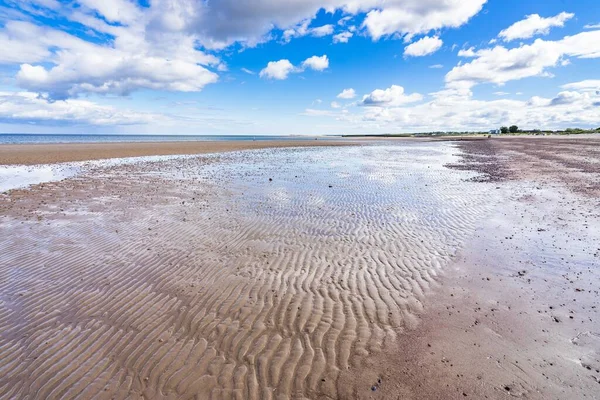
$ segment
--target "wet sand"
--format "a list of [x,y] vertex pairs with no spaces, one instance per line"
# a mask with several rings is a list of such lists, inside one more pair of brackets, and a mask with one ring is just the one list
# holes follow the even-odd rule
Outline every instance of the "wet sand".
[[46,183],[0,196],[0,398],[32,398],[360,398],[596,398],[600,381],[598,303],[598,249],[597,142],[493,141],[463,143],[402,143],[355,147],[260,150],[113,167],[54,183]]
[[164,142],[135,142],[113,143],[81,143],[59,144],[8,144],[0,145],[0,165],[8,165],[15,164],[26,165],[49,164],[66,162],[96,160],[115,158],[167,155],[188,155],[252,149],[291,147],[300,147],[331,146],[348,144],[349,141],[323,140],[316,140],[266,141],[214,141]]
[[[385,380],[394,384],[382,386],[382,398],[394,398],[400,392],[403,399],[488,398],[567,399],[600,398],[600,306],[598,285],[600,281],[600,138],[509,138],[457,142],[462,152],[462,162],[450,165],[455,169],[478,171],[475,181],[495,186],[502,200],[495,205],[496,210],[479,223],[474,237],[456,256],[429,297],[418,329],[400,339],[395,350],[375,363]],[[360,397],[370,397],[364,388],[374,381],[350,376],[363,390]]]

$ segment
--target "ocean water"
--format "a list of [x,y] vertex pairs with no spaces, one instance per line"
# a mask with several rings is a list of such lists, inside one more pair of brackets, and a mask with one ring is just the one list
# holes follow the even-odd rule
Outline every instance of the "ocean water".
[[253,136],[247,135],[135,135],[113,134],[0,134],[0,144],[23,144],[64,143],[92,143],[115,142],[159,142],[182,141],[253,141],[276,140],[320,140],[335,139],[335,136],[299,136],[279,135],[275,136],[269,135],[257,135]]

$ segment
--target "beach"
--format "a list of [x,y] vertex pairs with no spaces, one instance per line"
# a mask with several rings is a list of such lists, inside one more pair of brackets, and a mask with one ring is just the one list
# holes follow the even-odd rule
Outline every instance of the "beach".
[[344,142],[328,140],[292,140],[228,141],[199,141],[145,142],[68,143],[34,144],[0,144],[0,165],[33,165],[95,160],[114,158],[151,156],[204,154],[228,151],[285,147],[327,146],[347,144],[348,140]]
[[598,286],[600,279],[600,203],[600,139],[567,137],[470,139],[449,141],[401,140],[321,141],[23,145],[0,145],[0,163],[30,165],[141,156],[189,155],[100,165],[61,179],[6,191],[0,199],[0,398],[175,398],[302,399],[598,398],[600,379],[600,332]]

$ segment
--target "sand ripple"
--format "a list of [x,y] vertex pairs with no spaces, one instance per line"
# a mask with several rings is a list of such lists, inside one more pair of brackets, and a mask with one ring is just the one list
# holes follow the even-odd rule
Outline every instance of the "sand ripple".
[[[385,350],[386,343],[417,324],[423,299],[440,271],[473,232],[477,222],[488,210],[488,187],[463,181],[466,173],[444,169],[454,150],[446,143],[411,145],[254,151],[222,156],[220,162],[208,163],[205,158],[176,160],[119,167],[33,190],[8,206],[0,230],[0,398],[209,398],[270,399],[344,397],[344,390],[336,384],[341,371],[361,367],[362,357]],[[29,208],[38,217],[25,220],[22,213]],[[34,207],[32,198],[45,200]]]

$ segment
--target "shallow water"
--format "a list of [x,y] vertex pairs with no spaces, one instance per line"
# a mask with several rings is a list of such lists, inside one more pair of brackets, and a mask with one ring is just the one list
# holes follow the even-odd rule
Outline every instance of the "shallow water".
[[172,155],[170,156],[155,156],[133,157],[119,158],[89,161],[33,165],[0,165],[0,192],[24,188],[38,184],[58,181],[94,171],[120,165],[148,162],[153,162],[191,157],[187,155]]
[[443,165],[454,160],[455,149],[448,142],[374,146],[260,150],[102,167],[43,189],[47,203],[36,211],[44,220],[24,222],[18,215],[5,217],[0,228],[0,350],[4,356],[0,362],[0,397],[23,397],[36,391],[40,397],[75,396],[170,398],[291,398],[340,397],[348,394],[337,383],[341,373],[362,368],[362,360],[385,350],[387,344],[417,323],[423,300],[440,271],[472,234],[479,218],[487,214],[495,202],[492,186],[467,182],[472,173],[448,170]]

